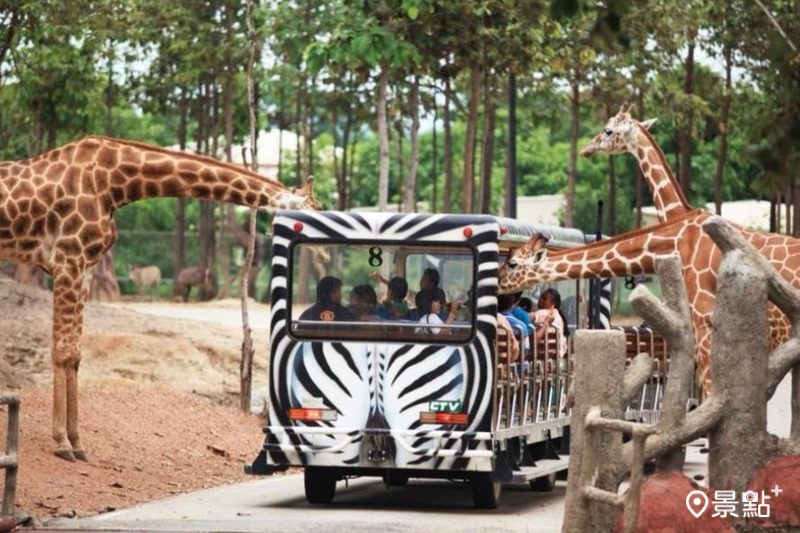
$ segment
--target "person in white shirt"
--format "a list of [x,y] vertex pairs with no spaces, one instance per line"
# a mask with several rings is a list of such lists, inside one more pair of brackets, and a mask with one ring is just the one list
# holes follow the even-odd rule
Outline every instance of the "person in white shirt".
[[570,333],[566,327],[566,319],[560,308],[561,302],[560,295],[556,289],[550,288],[542,293],[538,301],[538,309],[532,315],[534,325],[539,324],[540,326],[537,330],[537,339],[542,334],[545,328],[553,328],[558,336],[558,347],[559,355],[563,356],[566,352],[567,348],[567,337]]
[[418,313],[420,317],[419,322],[422,324],[428,324],[432,326],[419,327],[414,330],[418,333],[424,333],[428,332],[436,335],[445,334],[450,334],[446,328],[436,327],[445,324],[451,324],[454,320],[460,304],[452,306],[446,317],[446,320],[442,320],[441,315],[444,303],[442,299],[441,293],[438,289],[430,288],[419,290],[415,298]]

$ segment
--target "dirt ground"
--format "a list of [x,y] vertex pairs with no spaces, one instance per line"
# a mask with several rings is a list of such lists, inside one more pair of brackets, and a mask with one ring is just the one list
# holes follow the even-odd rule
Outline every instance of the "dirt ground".
[[[88,516],[184,492],[252,479],[243,474],[243,466],[253,461],[263,441],[262,417],[239,412],[239,365],[242,337],[241,323],[228,325],[144,314],[125,307],[90,303],[87,307],[83,339],[83,358],[80,369],[80,427],[89,462],[70,463],[53,456],[54,442],[51,437],[52,379],[50,360],[52,298],[48,292],[25,288],[0,275],[0,391],[16,390],[21,395],[19,461],[16,500],[18,518],[31,516],[29,523],[45,523],[50,517]],[[267,322],[252,323],[256,354],[253,389],[266,384]],[[201,304],[168,303],[159,307],[175,306],[176,314],[190,306],[196,310],[240,309],[238,300]],[[0,442],[5,442],[6,408],[0,416]],[[265,311],[265,306],[251,302],[251,309]]]

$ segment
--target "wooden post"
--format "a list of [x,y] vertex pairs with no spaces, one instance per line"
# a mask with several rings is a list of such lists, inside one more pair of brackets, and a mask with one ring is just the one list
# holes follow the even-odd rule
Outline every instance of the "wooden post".
[[0,517],[5,518],[11,518],[15,517],[15,504],[17,469],[18,469],[18,449],[19,419],[20,397],[15,393],[3,393],[0,397],[0,404],[8,405],[7,437],[5,454],[0,457],[2,464],[6,471],[3,497],[0,512]]
[[621,331],[599,330],[580,330],[575,333],[575,371],[573,385],[575,403],[571,417],[571,434],[569,471],[571,479],[568,483],[562,532],[612,531],[616,513],[610,512],[606,505],[596,501],[590,501],[583,496],[584,488],[594,480],[593,485],[598,489],[617,492],[618,480],[615,474],[622,440],[617,432],[599,432],[591,438],[593,447],[587,441],[586,417],[591,407],[599,406],[602,417],[621,419],[624,413],[622,377],[625,371],[625,334]]

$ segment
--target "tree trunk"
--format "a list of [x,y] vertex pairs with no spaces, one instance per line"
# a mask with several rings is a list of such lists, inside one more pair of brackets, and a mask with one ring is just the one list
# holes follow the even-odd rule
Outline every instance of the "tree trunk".
[[92,270],[93,275],[88,298],[89,300],[99,302],[116,302],[120,300],[121,296],[120,290],[114,267],[114,255],[112,246],[103,256],[98,264]]
[[[240,411],[249,412],[252,389],[252,372],[254,351],[248,312],[248,300],[250,281],[250,267],[253,259],[256,236],[256,209],[250,209],[249,224],[249,232],[244,263],[240,279],[240,292],[242,315],[243,337],[240,365]],[[251,169],[255,172],[258,168],[257,139],[258,135],[257,112],[257,102],[255,94],[253,69],[256,58],[261,56],[252,21],[251,15],[252,9],[252,0],[247,0],[246,9],[246,21],[250,43],[250,52],[247,65],[247,87],[250,133],[250,145]]]
[[[18,5],[10,9],[11,13],[11,17],[8,23],[2,45],[0,48],[0,65],[4,64],[6,55],[11,48],[14,41],[14,37],[20,20],[20,13],[21,9]],[[0,76],[0,80],[2,80],[2,76]]]
[[570,149],[568,165],[568,174],[565,215],[565,227],[573,227],[574,198],[575,194],[576,174],[578,147],[577,148],[580,120],[579,116],[580,106],[580,87],[577,82],[572,84],[571,89],[571,107]]
[[800,192],[797,187],[796,183],[793,180],[792,185],[792,230],[791,235],[794,237],[800,237]]
[[[403,141],[405,136],[404,132],[402,119],[398,119],[395,123],[396,127],[397,139],[396,162],[396,166],[398,174],[396,181],[398,185],[398,196],[399,200],[397,208],[399,212],[411,212],[410,207],[406,208],[403,204],[404,196],[404,181],[402,173],[406,167],[404,160],[404,152]],[[390,182],[391,180],[391,171],[390,173]]]
[[609,222],[608,229],[610,235],[615,235],[617,232],[617,217],[616,213],[617,195],[617,180],[615,162],[615,158],[611,156],[608,160],[609,187],[608,196],[608,214],[607,218]]
[[[347,185],[344,179],[345,169],[345,163],[339,161],[338,150],[333,149],[333,167],[337,193],[337,209],[341,210],[345,209],[347,194]],[[334,88],[332,96],[331,109],[331,132],[334,148],[339,146],[340,142],[338,134],[338,104],[339,100],[338,95],[338,89]],[[343,149],[346,154],[346,144]]]
[[412,115],[412,122],[410,134],[410,153],[408,165],[408,173],[406,181],[405,199],[404,202],[407,212],[416,212],[416,185],[419,160],[419,130],[420,126],[419,111],[419,76],[415,74],[411,89],[409,105]]
[[303,169],[302,164],[303,160],[302,132],[302,123],[303,109],[302,102],[304,97],[305,87],[304,75],[301,74],[300,79],[298,83],[299,89],[296,101],[295,132],[296,137],[295,154],[295,173],[296,171],[295,182],[298,184],[304,182]]
[[772,233],[779,233],[780,231],[778,226],[779,220],[778,214],[779,198],[779,194],[777,194],[772,198],[770,200],[770,219],[769,224],[770,226],[769,231]]
[[[644,177],[640,165],[636,165],[636,170],[634,174],[635,206],[634,228],[640,228],[642,225],[642,211],[644,196]],[[646,116],[644,106],[644,91],[640,90],[637,95],[637,106],[642,117]]]
[[378,206],[380,211],[385,211],[388,204],[389,176],[389,142],[387,118],[386,112],[389,70],[388,60],[381,61],[378,83],[377,114],[377,124],[379,136],[380,151],[379,172],[378,197]]
[[517,213],[517,137],[516,115],[517,101],[516,74],[512,66],[512,71],[509,75],[508,84],[508,147],[506,151],[506,168],[504,212],[505,216],[516,219]]
[[300,178],[299,183],[302,187],[308,176],[313,176],[315,171],[314,160],[314,118],[316,114],[314,108],[314,95],[315,79],[312,79],[308,82],[310,86],[306,92],[306,107],[307,125],[305,129],[305,147],[307,160],[306,171]]
[[[185,242],[186,220],[185,216],[186,198],[177,198],[175,216],[175,257],[174,274],[173,278],[177,278],[177,273],[181,271],[185,266]],[[187,139],[188,105],[186,94],[186,90],[182,88],[180,93],[179,102],[179,112],[178,139],[180,150],[185,152]],[[177,286],[173,283],[173,292],[177,291]]]
[[451,90],[450,77],[445,78],[444,123],[444,144],[443,148],[444,180],[443,201],[442,212],[447,213],[452,212],[452,183],[453,179],[452,156],[452,142],[451,115],[450,104]]
[[722,185],[724,174],[724,169],[728,148],[728,120],[732,97],[732,64],[731,57],[732,51],[730,46],[726,45],[723,50],[723,55],[725,63],[725,83],[719,118],[719,149],[714,180],[714,192],[715,212],[718,216],[722,214]]
[[[679,153],[679,182],[687,199],[691,202],[691,164],[692,142],[693,118],[693,111],[689,109],[683,126],[678,128],[677,132]],[[684,93],[686,96],[693,94],[694,79],[694,55],[695,47],[694,36],[695,30],[689,30],[693,32],[687,47],[687,53],[684,65],[685,70],[684,87]]]
[[476,60],[471,69],[470,86],[470,97],[468,114],[465,137],[464,154],[463,179],[462,202],[462,213],[473,213],[475,143],[476,137],[479,106],[481,75],[481,67]]
[[479,202],[479,212],[483,214],[489,214],[491,211],[491,179],[494,143],[494,131],[495,117],[496,113],[493,95],[493,91],[490,85],[489,70],[487,67],[484,79],[484,130],[482,142],[481,157],[480,195]]
[[[224,151],[226,161],[232,162],[233,129],[233,100],[235,67],[232,60],[233,14],[232,7],[228,4],[224,6],[225,16],[225,33],[226,43],[224,55],[225,72],[223,77],[222,110],[224,137]],[[231,261],[234,248],[234,239],[228,225],[222,224],[220,228],[219,267],[221,286],[218,296],[222,298],[229,298],[232,293],[233,278]],[[223,217],[227,219],[233,218],[235,223],[235,207],[231,204],[225,204],[223,211]],[[256,138],[250,142],[257,142],[258,130],[256,127],[255,132]]]
[[[766,274],[745,259],[743,251],[737,250],[724,253],[719,267],[717,299],[713,316],[714,328],[711,358],[711,370],[714,380],[714,394],[726,394],[726,411],[736,416],[725,416],[709,437],[709,485],[741,493],[746,490],[749,481],[767,459],[771,449],[768,445],[766,380],[769,349],[767,342],[767,297]],[[748,301],[748,313],[741,313],[741,304]],[[746,435],[747,445],[742,444],[742,437]],[[744,391],[744,395],[733,391]]]

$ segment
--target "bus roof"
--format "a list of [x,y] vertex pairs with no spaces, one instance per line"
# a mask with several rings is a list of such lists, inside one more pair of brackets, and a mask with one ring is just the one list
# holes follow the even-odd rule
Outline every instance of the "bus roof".
[[[363,211],[323,211],[318,213],[325,219],[329,219],[333,223],[353,217],[359,218],[371,224],[379,225],[388,220],[398,217],[412,217],[418,220],[427,217],[438,217],[457,220],[466,225],[471,224],[498,224],[501,228],[499,241],[505,244],[504,249],[513,244],[521,244],[527,242],[533,234],[543,235],[548,238],[548,246],[555,248],[572,247],[587,243],[587,236],[580,230],[539,223],[523,222],[512,218],[481,214],[444,214],[410,213]],[[286,216],[291,219],[304,218],[313,212],[305,211],[280,211],[279,216]]]
[[558,248],[569,247],[586,243],[586,235],[580,230],[572,228],[563,228],[558,226],[520,221],[515,219],[504,217],[494,217],[502,227],[507,228],[507,233],[502,235],[501,240],[523,243],[529,240],[530,237],[535,234],[542,235],[549,239],[548,245]]

